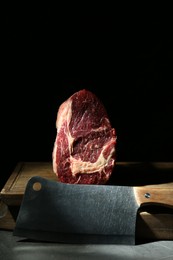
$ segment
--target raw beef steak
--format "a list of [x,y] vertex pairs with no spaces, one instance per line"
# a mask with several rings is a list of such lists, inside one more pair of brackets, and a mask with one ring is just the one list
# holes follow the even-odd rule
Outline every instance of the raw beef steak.
[[53,149],[52,157],[53,161],[53,170],[57,176],[60,182],[79,184],[105,184],[109,179],[114,168],[116,159],[115,155],[116,141],[116,133],[115,129],[111,127],[110,121],[104,106],[96,95],[86,89],[82,89],[71,96],[63,103],[61,105],[58,110],[56,123],[57,133]]

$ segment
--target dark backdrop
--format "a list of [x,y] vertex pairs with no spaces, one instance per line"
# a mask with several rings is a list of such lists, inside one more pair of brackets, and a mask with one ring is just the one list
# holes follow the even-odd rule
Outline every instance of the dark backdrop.
[[172,69],[173,47],[172,33],[173,29],[172,21],[157,19],[148,21],[140,18],[132,20],[130,16],[118,19],[112,15],[92,14],[88,15],[84,14],[73,15],[65,12],[61,16],[61,12],[57,13],[54,9],[45,7],[26,11],[10,8],[5,11],[3,41],[4,45],[2,51],[5,56],[3,63],[1,87],[2,139],[1,187],[18,161],[51,161],[53,145],[56,134],[55,124],[57,111],[60,104],[76,91],[86,88],[94,92],[103,102],[108,112],[112,125],[117,131],[117,161],[173,161],[173,97],[172,93],[173,83]]

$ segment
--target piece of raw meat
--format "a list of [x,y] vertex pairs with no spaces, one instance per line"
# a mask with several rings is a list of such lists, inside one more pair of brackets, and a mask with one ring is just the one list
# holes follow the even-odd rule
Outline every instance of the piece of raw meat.
[[105,108],[103,104],[95,94],[85,89],[82,89],[71,96],[63,103],[61,105],[58,110],[56,123],[57,133],[54,144],[52,156],[53,162],[53,171],[57,176],[59,181],[64,183],[79,184],[104,184],[109,180],[114,168],[116,160],[116,131],[112,127]]

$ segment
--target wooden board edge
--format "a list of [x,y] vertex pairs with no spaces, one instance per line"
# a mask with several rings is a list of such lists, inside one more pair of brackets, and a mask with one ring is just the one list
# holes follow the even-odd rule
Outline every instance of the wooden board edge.
[[19,174],[23,167],[25,163],[23,162],[19,162],[14,169],[14,170],[5,184],[0,193],[0,198],[3,198],[4,194],[5,196],[11,188],[14,183],[15,182],[18,177],[19,179]]
[[173,213],[159,213],[151,214],[147,212],[140,212],[140,214],[138,214],[136,226],[136,235],[138,240],[152,241],[165,240],[173,240]]
[[0,200],[0,230],[13,230],[15,226],[15,220],[10,211],[7,205],[5,204]]

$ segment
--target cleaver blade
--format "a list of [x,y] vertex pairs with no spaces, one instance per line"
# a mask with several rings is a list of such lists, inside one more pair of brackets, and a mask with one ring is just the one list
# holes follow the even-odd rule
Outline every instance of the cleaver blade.
[[128,186],[98,185],[74,184],[68,184],[49,180],[38,176],[34,176],[28,181],[23,198],[16,221],[16,224],[13,233],[14,236],[18,236],[41,241],[65,243],[94,244],[120,244],[135,245],[135,237],[137,213],[140,206],[139,197],[134,187]]

